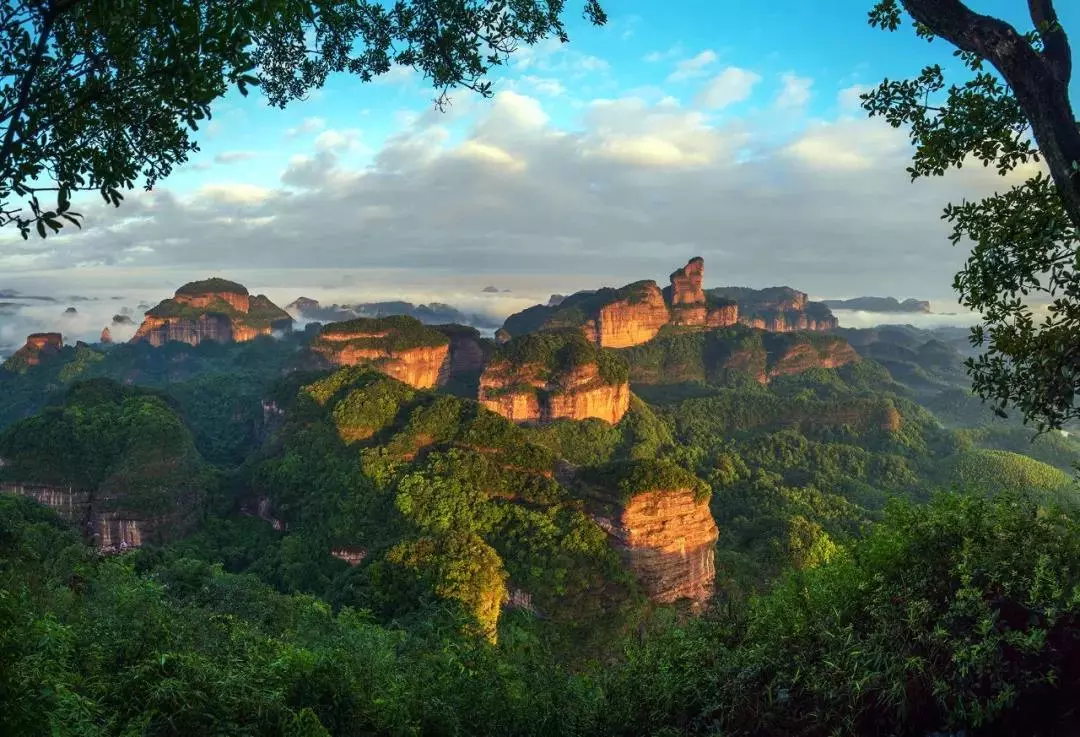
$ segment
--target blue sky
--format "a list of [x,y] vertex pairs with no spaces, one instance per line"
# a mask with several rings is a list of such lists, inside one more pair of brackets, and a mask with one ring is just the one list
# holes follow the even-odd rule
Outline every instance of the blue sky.
[[[873,0],[774,0],[768,3],[690,0],[673,3],[622,0],[605,3],[611,22],[598,29],[579,19],[580,3],[568,2],[571,42],[523,49],[494,75],[495,99],[458,91],[447,114],[432,110],[433,91],[416,74],[400,68],[371,84],[337,76],[308,100],[281,110],[269,108],[260,95],[231,94],[215,105],[213,121],[200,132],[202,151],[150,195],[134,193],[119,211],[87,200],[87,228],[42,242],[0,237],[0,285],[61,294],[107,292],[159,299],[187,279],[214,274],[235,278],[286,302],[303,292],[328,299],[439,299],[503,315],[553,293],[665,276],[694,254],[706,257],[706,284],[791,285],[819,298],[879,294],[935,300],[943,310],[957,310],[950,283],[966,254],[948,245],[939,215],[947,201],[986,194],[1007,184],[987,171],[969,170],[935,181],[911,184],[904,170],[910,155],[905,133],[866,118],[855,97],[882,79],[912,76],[928,62],[960,70],[946,43],[919,41],[908,26],[893,34],[870,28],[865,19]],[[1010,19],[1026,30],[1024,0],[971,1],[972,9]],[[1060,2],[1063,24],[1080,40],[1080,4]],[[480,293],[489,283],[513,291],[494,297]]]

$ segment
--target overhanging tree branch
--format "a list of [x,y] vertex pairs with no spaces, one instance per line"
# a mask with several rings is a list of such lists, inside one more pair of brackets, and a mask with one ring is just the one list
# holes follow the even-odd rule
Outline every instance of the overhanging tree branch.
[[[975,13],[960,0],[900,0],[904,7],[915,20],[963,51],[971,52],[991,63],[1002,76],[1031,120],[1033,134],[1058,189],[1065,209],[1074,225],[1080,229],[1080,132],[1068,97],[1068,78],[1061,75],[1061,60],[1069,58],[1068,43],[1063,31],[1049,31],[1049,55],[1041,54],[1011,25],[999,19]],[[1028,0],[1032,13],[1057,20],[1051,0]]]

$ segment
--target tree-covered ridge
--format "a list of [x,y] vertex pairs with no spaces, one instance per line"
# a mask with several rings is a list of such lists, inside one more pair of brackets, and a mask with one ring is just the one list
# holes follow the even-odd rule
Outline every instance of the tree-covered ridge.
[[778,368],[783,371],[783,359],[797,356],[800,349],[806,347],[811,349],[809,356],[824,363],[831,358],[850,358],[851,350],[844,338],[830,334],[813,332],[774,333],[741,326],[703,331],[697,329],[665,326],[656,337],[645,343],[618,351],[630,364],[630,378],[635,384],[659,384],[701,381],[715,384],[740,383],[748,379],[763,381]]
[[122,518],[147,521],[147,538],[172,539],[189,532],[202,514],[202,505],[207,493],[215,487],[216,479],[199,454],[191,434],[167,398],[150,390],[122,387],[108,380],[93,380],[73,385],[61,403],[0,431],[0,456],[5,460],[0,469],[0,480],[67,487],[87,492],[91,519],[101,519],[105,513],[122,513]]
[[684,468],[671,461],[655,459],[638,459],[618,461],[587,469],[578,476],[589,488],[590,493],[596,494],[602,501],[611,501],[624,506],[636,496],[643,493],[660,492],[691,491],[698,501],[708,501],[712,493],[709,485]]
[[356,318],[345,321],[325,324],[322,329],[322,334],[328,336],[354,336],[344,340],[337,338],[333,344],[351,344],[361,347],[377,348],[389,351],[400,351],[424,347],[438,347],[448,345],[450,340],[444,333],[422,323],[415,318],[403,314],[379,318]]
[[0,590],[20,593],[0,598],[0,697],[0,732],[15,734],[78,733],[116,736],[135,729],[165,736],[214,733],[228,722],[236,735],[569,735],[714,734],[817,737],[832,734],[1067,734],[1074,728],[1079,606],[1080,533],[1075,522],[1019,498],[945,495],[924,506],[893,504],[868,538],[831,554],[826,561],[790,574],[758,600],[688,622],[661,621],[623,641],[620,658],[593,672],[569,671],[521,629],[492,646],[462,633],[452,612],[442,612],[421,630],[380,624],[360,610],[329,606],[313,596],[278,593],[251,576],[230,574],[201,557],[209,547],[138,552],[118,558],[96,558],[50,513],[24,499],[0,498]]
[[245,295],[249,294],[248,290],[244,285],[219,277],[213,277],[203,280],[189,282],[176,289],[176,295],[186,295],[195,296],[219,293],[225,293]]
[[519,369],[538,368],[544,375],[540,379],[553,379],[557,385],[560,377],[568,377],[578,370],[594,364],[603,383],[612,385],[625,383],[629,378],[629,368],[625,360],[614,350],[595,347],[580,331],[568,328],[530,333],[515,338],[497,347],[492,355],[489,365],[493,370],[513,372]]
[[618,626],[618,618],[601,624],[602,612],[636,602],[633,581],[601,531],[555,477],[558,457],[547,447],[532,441],[528,432],[472,401],[410,388],[396,380],[349,366],[300,389],[281,432],[252,471],[252,488],[265,497],[291,534],[312,542],[325,559],[336,546],[367,551],[362,562],[350,572],[348,590],[335,595],[389,617],[419,617],[427,598],[455,606],[487,637],[495,638],[503,607],[512,589],[525,591],[563,637],[583,642],[600,637],[607,627]]

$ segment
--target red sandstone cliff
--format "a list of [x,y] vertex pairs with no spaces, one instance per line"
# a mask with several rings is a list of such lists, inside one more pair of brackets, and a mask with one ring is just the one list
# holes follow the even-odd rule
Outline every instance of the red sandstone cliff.
[[448,377],[450,366],[450,340],[443,334],[422,324],[413,318],[402,316],[384,318],[361,318],[327,325],[311,344],[311,349],[334,366],[369,364],[376,370],[418,388],[430,388],[445,382]]
[[702,288],[704,262],[701,257],[695,257],[689,261],[687,265],[670,274],[671,324],[690,326],[701,326],[707,324],[708,310],[706,304],[706,296]]
[[621,348],[640,344],[653,338],[670,319],[670,314],[661,291],[654,281],[643,282],[635,294],[603,305],[595,316],[582,326],[586,337],[600,347]]
[[772,332],[825,331],[837,327],[837,321],[825,304],[807,301],[807,294],[785,287],[758,290],[738,287],[703,289],[704,260],[695,256],[684,266],[670,274],[670,284],[661,291],[655,281],[645,280],[616,289],[610,288],[581,292],[562,298],[553,297],[546,305],[537,305],[510,316],[496,335],[500,343],[532,332],[570,328],[580,329],[588,340],[601,347],[627,348],[651,341],[667,325],[696,328],[720,328],[740,324]]
[[236,283],[214,278],[205,281],[188,283],[178,289],[173,298],[165,300],[147,312],[132,341],[145,341],[157,347],[173,341],[197,345],[203,341],[228,342],[244,342],[259,336],[292,329],[292,318],[263,295],[251,296],[246,288]]
[[35,333],[28,336],[25,344],[4,362],[3,367],[11,371],[19,372],[24,371],[28,368],[39,365],[45,360],[58,354],[63,349],[63,342],[61,333]]
[[624,362],[614,356],[603,355],[574,331],[560,334],[530,334],[510,342],[494,356],[480,377],[479,400],[484,406],[514,422],[547,422],[559,419],[576,419],[597,418],[613,424],[621,420],[629,408],[630,391]]
[[706,500],[699,500],[691,489],[654,491],[636,495],[628,503],[617,520],[616,535],[629,554],[630,566],[650,598],[663,604],[688,599],[698,605],[704,605],[713,594],[715,573],[715,544],[718,538],[718,530]]

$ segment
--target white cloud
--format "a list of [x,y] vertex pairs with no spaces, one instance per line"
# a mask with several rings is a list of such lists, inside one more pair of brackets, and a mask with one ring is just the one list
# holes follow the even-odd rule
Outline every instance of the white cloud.
[[214,163],[226,164],[246,161],[259,156],[259,152],[242,150],[235,151],[227,151],[217,154],[214,158]]
[[541,95],[554,97],[564,95],[568,89],[557,79],[549,77],[543,77],[532,75],[524,75],[515,81],[517,85]]
[[298,135],[313,133],[326,127],[326,122],[323,118],[317,117],[306,117],[297,127],[288,129],[285,134],[290,137],[294,137]]
[[204,185],[196,192],[195,199],[208,201],[213,203],[232,204],[258,204],[266,201],[273,195],[272,190],[254,185],[242,183],[216,183]]
[[339,151],[360,148],[360,131],[356,129],[349,129],[341,130],[329,129],[321,132],[314,140],[314,146],[317,151]]
[[786,73],[781,76],[782,88],[776,100],[776,107],[787,109],[795,109],[804,107],[812,97],[811,88],[814,80],[808,77],[801,77],[793,73]]
[[761,76],[754,72],[737,67],[732,66],[726,68],[709,82],[699,94],[698,101],[702,106],[713,109],[722,109],[736,103],[744,101],[749,98],[754,88],[761,80]]
[[[454,121],[425,112],[401,117],[394,134],[360,167],[328,141],[281,163],[281,181],[257,187],[212,179],[190,199],[163,189],[147,194],[134,192],[118,210],[86,198],[76,204],[86,215],[86,229],[43,241],[5,240],[0,257],[5,282],[27,274],[47,275],[56,283],[83,275],[73,264],[101,265],[103,275],[122,266],[154,275],[155,284],[176,285],[190,272],[232,275],[255,268],[277,271],[287,285],[301,273],[339,286],[342,274],[404,268],[415,274],[436,273],[453,280],[482,279],[479,285],[531,279],[539,293],[624,283],[641,278],[662,278],[691,255],[705,256],[707,284],[790,285],[821,296],[874,293],[948,300],[952,276],[967,254],[948,245],[939,215],[944,204],[1010,185],[979,167],[911,184],[905,169],[911,154],[906,132],[858,115],[809,123],[779,143],[752,119],[729,116],[721,124],[707,111],[684,106],[671,96],[614,96],[584,105],[579,119],[564,123],[533,96],[502,88],[492,100],[479,101]],[[749,97],[758,76],[745,70],[728,70],[723,93],[709,100],[716,108]]]
[[676,44],[665,51],[654,51],[650,52],[643,57],[643,60],[648,63],[656,63],[667,60],[680,57],[684,55],[682,44]]
[[859,84],[855,84],[841,90],[838,94],[837,101],[840,108],[845,111],[855,111],[860,109],[861,105],[860,95],[870,91],[872,88],[868,86]]
[[690,58],[681,60],[675,64],[675,70],[666,78],[669,83],[678,82],[701,77],[707,75],[708,69],[716,62],[718,57],[713,50],[705,50]]

